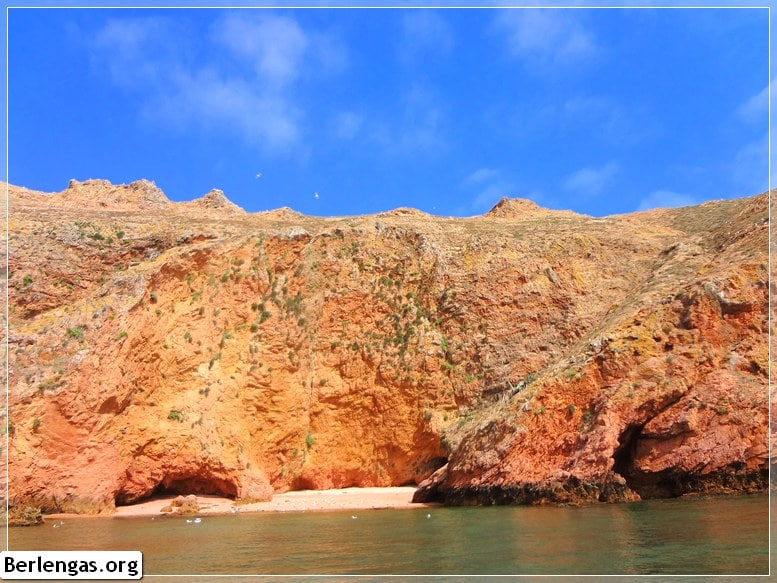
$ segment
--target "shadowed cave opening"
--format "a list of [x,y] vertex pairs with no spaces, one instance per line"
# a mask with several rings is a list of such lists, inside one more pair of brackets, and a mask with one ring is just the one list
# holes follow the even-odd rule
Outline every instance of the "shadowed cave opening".
[[643,499],[674,498],[690,493],[716,493],[736,491],[743,492],[760,492],[768,489],[768,469],[764,467],[748,470],[745,460],[737,460],[730,462],[727,466],[706,474],[691,472],[675,468],[669,468],[654,472],[644,472],[635,467],[635,460],[638,443],[642,436],[644,424],[627,426],[621,434],[618,447],[613,454],[614,463],[613,470],[624,478],[628,487]]
[[303,477],[298,477],[293,480],[290,490],[294,491],[313,490],[317,489],[315,483],[311,480],[307,478]]
[[642,499],[678,497],[689,490],[689,477],[681,472],[670,471],[652,472],[643,472],[637,469],[634,464],[638,442],[642,436],[643,424],[631,424],[621,434],[619,438],[619,445],[613,455],[614,462],[613,471],[624,478],[629,489],[637,493]]
[[640,437],[644,425],[640,424],[631,424],[623,431],[619,437],[619,445],[616,449],[613,455],[614,462],[613,471],[624,478],[629,488],[639,493],[639,487],[638,480],[635,479],[634,462],[634,458],[636,453],[637,443]]
[[137,503],[164,497],[193,494],[198,495],[216,495],[234,499],[237,498],[237,486],[229,480],[203,475],[171,475],[163,478],[150,493],[140,496],[134,496],[122,491],[115,496],[115,505],[119,506]]
[[234,499],[237,495],[237,488],[231,481],[205,476],[166,476],[154,489],[151,496],[200,494],[205,495],[215,495],[228,497]]

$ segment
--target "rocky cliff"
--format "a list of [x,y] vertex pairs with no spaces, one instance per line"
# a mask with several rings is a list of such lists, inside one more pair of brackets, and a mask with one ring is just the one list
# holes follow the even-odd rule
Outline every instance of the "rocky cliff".
[[422,484],[416,498],[457,504],[613,501],[701,492],[765,489],[768,463],[767,195],[684,208],[599,218],[543,209],[526,200],[503,200],[487,215],[467,219],[435,217],[408,208],[364,217],[313,218],[286,209],[249,215],[218,191],[190,203],[173,203],[150,181],[115,186],[103,181],[72,182],[62,193],[44,194],[9,185],[9,447],[11,504],[40,506],[46,511],[103,512],[162,492],[215,493],[255,500],[289,489]]

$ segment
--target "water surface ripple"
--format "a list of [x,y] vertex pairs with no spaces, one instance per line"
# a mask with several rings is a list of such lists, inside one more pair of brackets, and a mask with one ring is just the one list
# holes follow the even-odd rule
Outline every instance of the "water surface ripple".
[[768,570],[768,496],[764,495],[667,500],[580,507],[489,507],[246,514],[235,516],[205,516],[200,524],[187,523],[183,518],[71,519],[55,530],[49,526],[10,529],[9,539],[12,550],[142,550],[145,574],[338,574],[347,575],[398,574],[766,574]]

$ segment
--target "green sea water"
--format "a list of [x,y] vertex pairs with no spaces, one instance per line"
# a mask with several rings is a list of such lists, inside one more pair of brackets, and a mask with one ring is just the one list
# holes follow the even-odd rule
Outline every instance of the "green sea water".
[[482,507],[245,514],[234,516],[205,516],[200,524],[187,523],[184,518],[72,519],[56,530],[49,526],[8,529],[11,550],[142,550],[145,574],[238,574],[343,575],[408,574],[453,575],[482,574],[544,575],[563,574],[616,575],[729,574],[765,575],[768,571],[769,500],[767,495],[754,495],[647,501],[579,507]]

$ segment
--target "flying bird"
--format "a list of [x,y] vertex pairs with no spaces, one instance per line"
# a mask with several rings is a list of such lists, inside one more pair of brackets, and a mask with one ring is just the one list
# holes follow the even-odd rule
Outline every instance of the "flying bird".
[[319,199],[319,195],[318,192],[315,192],[314,197],[317,201]]
[[257,173],[256,175],[256,179],[257,179],[261,178],[262,174],[263,173]]

